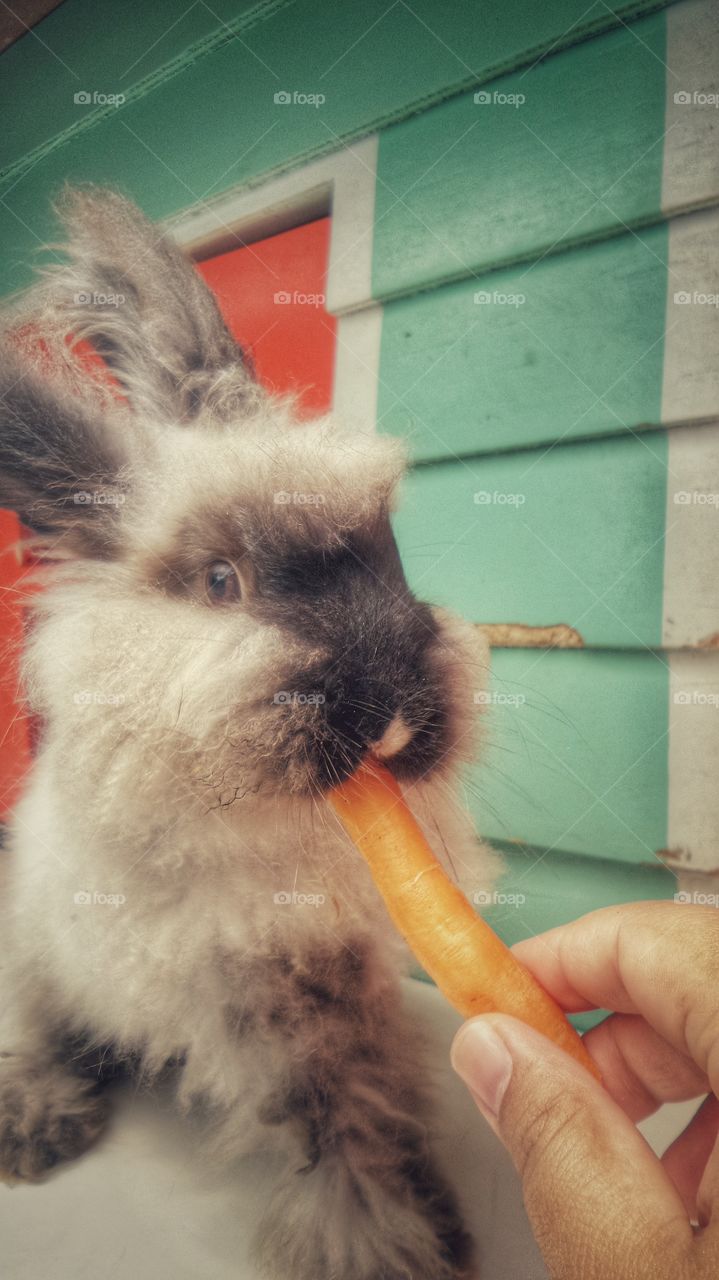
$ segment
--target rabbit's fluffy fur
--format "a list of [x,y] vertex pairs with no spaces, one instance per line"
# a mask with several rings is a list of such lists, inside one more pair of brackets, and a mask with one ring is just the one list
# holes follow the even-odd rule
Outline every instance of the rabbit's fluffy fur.
[[[0,1169],[31,1180],[88,1147],[104,1127],[107,1078],[123,1068],[148,1081],[170,1071],[182,1107],[203,1106],[216,1156],[230,1159],[260,1145],[283,1149],[288,1168],[256,1236],[259,1265],[274,1280],[446,1280],[468,1273],[471,1252],[454,1201],[428,1150],[428,1104],[420,1034],[403,1013],[399,979],[407,959],[361,860],[334,819],[323,793],[372,747],[387,758],[438,855],[480,889],[494,876],[494,855],[479,843],[454,793],[457,763],[473,751],[474,693],[485,685],[487,657],[473,627],[417,601],[406,586],[388,518],[404,461],[397,441],[347,433],[335,420],[297,422],[291,405],[262,391],[202,282],[183,255],[122,196],[92,189],[65,193],[66,259],[44,276],[30,302],[31,325],[14,324],[5,343],[0,390],[0,503],[17,510],[42,549],[44,589],[36,596],[23,673],[28,700],[44,726],[31,776],[14,815],[2,863],[4,1024],[0,1060]],[[218,601],[206,567],[216,562],[235,567],[242,598]],[[77,340],[100,352],[116,381],[78,371]]]

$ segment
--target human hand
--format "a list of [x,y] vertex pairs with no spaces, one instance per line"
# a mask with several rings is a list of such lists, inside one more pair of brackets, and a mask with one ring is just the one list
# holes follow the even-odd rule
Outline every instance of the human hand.
[[[471,1020],[457,1033],[452,1052],[453,1065],[509,1152],[522,1180],[525,1206],[552,1280],[640,1280],[710,1280],[719,1276],[719,916],[717,909],[652,901],[607,908],[517,945],[513,951],[568,1013],[605,1007],[615,1012],[585,1036],[585,1044],[601,1070],[605,1087],[544,1037],[511,1017],[492,1013]],[[683,1133],[659,1161],[633,1124],[653,1113],[663,1102],[694,1098],[709,1094]]]

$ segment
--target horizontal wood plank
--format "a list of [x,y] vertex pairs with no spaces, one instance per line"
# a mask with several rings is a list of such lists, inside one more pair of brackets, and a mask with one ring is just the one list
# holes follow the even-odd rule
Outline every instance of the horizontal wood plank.
[[[667,487],[668,432],[649,432],[640,437],[629,436],[418,467],[411,473],[394,523],[410,583],[417,593],[456,610],[476,623],[517,623],[532,627],[552,627],[561,624],[577,633],[584,647],[633,648],[661,644],[663,619],[662,595]],[[674,506],[677,538],[686,526],[681,503]]]
[[[566,246],[594,240],[661,219],[663,215],[719,200],[719,162],[712,141],[716,92],[709,69],[719,59],[719,15],[712,0],[692,0],[666,13],[657,13],[491,83],[483,93],[467,93],[386,130],[380,139],[373,295],[382,300],[455,278],[470,278],[515,261],[533,261]],[[696,69],[684,85],[690,66]]]
[[[172,6],[165,0],[151,21],[128,5],[128,31],[119,31],[116,5],[104,24],[99,6],[64,5],[50,19],[60,60],[26,47],[16,65],[17,46],[7,53],[4,180],[0,176],[0,237],[8,253],[0,288],[3,294],[27,285],[32,254],[54,234],[47,203],[64,180],[113,182],[135,197],[151,216],[159,219],[272,172],[294,166],[511,68],[535,63],[545,54],[581,40],[655,5],[638,0],[612,9],[598,1],[560,0],[548,7],[511,0],[477,21],[476,7],[465,0],[448,0],[439,13],[433,0],[387,5],[384,0],[335,7],[328,23],[326,6],[315,0],[260,4],[240,14],[225,0],[209,33],[205,7]],[[121,105],[74,103],[75,93],[125,94]],[[29,110],[19,109],[34,74],[42,75],[44,88]],[[79,39],[70,39],[72,25],[86,15]],[[105,28],[96,57],[94,29],[97,24]],[[73,24],[64,27],[66,14],[73,13]],[[169,9],[177,26],[165,21]],[[644,165],[638,183],[647,180]]]
[[495,650],[492,656],[492,679],[488,695],[481,694],[486,746],[471,774],[467,791],[478,827],[489,839],[638,865],[661,866],[667,839],[669,733],[669,672],[666,660],[657,654],[563,650],[545,651]]
[[[661,226],[546,259],[532,268],[521,266],[425,292],[384,305],[383,314],[378,413],[379,429],[409,436],[413,455],[418,460],[472,454],[635,429],[661,423],[664,334],[667,294],[668,228]],[[708,322],[711,307],[695,308],[692,319]]]

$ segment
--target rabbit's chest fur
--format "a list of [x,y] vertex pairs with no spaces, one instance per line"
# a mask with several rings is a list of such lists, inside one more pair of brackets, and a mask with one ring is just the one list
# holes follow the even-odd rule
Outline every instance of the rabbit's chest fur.
[[327,817],[276,805],[252,821],[232,813],[185,816],[159,838],[142,840],[130,821],[126,845],[83,829],[82,806],[68,808],[54,776],[52,750],[36,762],[33,780],[18,810],[9,871],[16,925],[16,953],[21,966],[40,973],[56,994],[59,1021],[91,1028],[97,1039],[141,1047],[148,1066],[157,1066],[170,1057],[192,1057],[193,1046],[223,1043],[228,1013],[249,1003],[260,1007],[272,997],[271,986],[263,984],[263,962],[269,969],[277,953],[303,955],[315,942],[365,936],[384,952],[401,953],[362,861]]

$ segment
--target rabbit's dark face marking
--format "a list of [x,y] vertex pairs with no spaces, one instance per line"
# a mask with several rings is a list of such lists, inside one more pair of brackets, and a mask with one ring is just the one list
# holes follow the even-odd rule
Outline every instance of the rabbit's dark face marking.
[[[443,622],[409,591],[390,524],[389,507],[403,459],[393,443],[373,437],[360,444],[319,427],[288,428],[288,438],[230,440],[205,438],[187,482],[186,473],[177,472],[161,520],[153,492],[155,533],[143,534],[143,543],[128,557],[134,571],[144,574],[149,586],[166,594],[194,625],[213,626],[206,588],[208,566],[237,565],[238,591],[217,624],[238,647],[229,662],[242,662],[242,646],[267,643],[275,654],[273,681],[252,684],[248,700],[232,698],[232,670],[216,672],[227,686],[227,736],[237,747],[228,776],[252,777],[264,786],[306,793],[329,787],[352,771],[368,749],[376,747],[401,778],[418,779],[442,763],[457,741],[455,703],[470,694],[458,688],[455,642],[446,637]],[[291,476],[315,502],[276,501],[292,495],[283,487]],[[167,457],[162,473],[172,472],[178,463]],[[147,553],[145,537],[154,537],[152,552]]]

